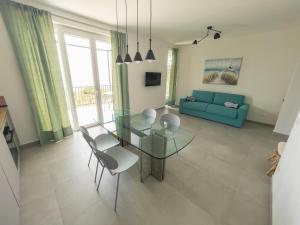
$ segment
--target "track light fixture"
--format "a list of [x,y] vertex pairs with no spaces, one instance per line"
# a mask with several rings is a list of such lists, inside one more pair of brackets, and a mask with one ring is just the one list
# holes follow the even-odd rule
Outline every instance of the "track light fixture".
[[192,44],[196,45],[200,42],[205,39],[209,36],[211,32],[214,32],[214,39],[218,39],[222,36],[221,35],[222,32],[218,30],[213,29],[213,27],[212,26],[208,26],[207,28],[207,32],[206,34],[202,39],[198,40],[194,40]]

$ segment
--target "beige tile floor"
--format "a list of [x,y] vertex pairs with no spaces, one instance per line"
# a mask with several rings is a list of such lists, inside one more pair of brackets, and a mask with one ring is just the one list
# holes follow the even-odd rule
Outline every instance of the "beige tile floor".
[[[116,180],[105,171],[99,194],[94,183],[95,159],[89,169],[87,165],[90,149],[78,132],[61,142],[44,146],[35,146],[22,150],[21,157],[21,225],[28,225],[139,225],[270,225],[270,179],[264,174],[269,165],[266,159],[278,141],[284,140],[284,137],[272,134],[272,127],[251,122],[247,122],[243,128],[239,129],[213,122],[184,115],[180,115],[183,126],[195,133],[195,138],[192,143],[180,152],[179,156],[174,155],[167,160],[166,175],[164,182],[159,182],[151,177],[147,178],[144,183],[140,183],[137,168],[133,167],[129,172],[122,175],[120,181],[120,188],[117,215],[113,209]],[[103,131],[99,128],[92,128],[93,135]]]

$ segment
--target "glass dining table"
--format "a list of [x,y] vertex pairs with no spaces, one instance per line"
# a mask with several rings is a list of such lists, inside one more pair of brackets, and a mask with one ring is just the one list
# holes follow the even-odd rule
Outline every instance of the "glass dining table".
[[151,175],[160,181],[164,180],[165,175],[166,159],[172,155],[176,154],[192,142],[194,135],[192,131],[190,131],[182,126],[175,130],[171,130],[163,123],[161,124],[158,118],[154,119],[146,116],[141,113],[134,113],[130,112],[121,114],[115,117],[113,121],[104,123],[96,119],[95,120],[98,124],[110,133],[118,138],[123,146],[126,146],[140,156],[140,163],[139,167],[141,176],[142,183],[147,176]]

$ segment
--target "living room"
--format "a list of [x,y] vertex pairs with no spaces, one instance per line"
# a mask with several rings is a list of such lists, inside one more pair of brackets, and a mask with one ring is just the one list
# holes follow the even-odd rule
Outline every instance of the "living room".
[[300,30],[299,3],[292,0],[270,2],[229,0],[221,3],[217,1],[160,2],[155,0],[78,1],[74,2],[51,0],[3,0],[0,5],[0,67],[1,71],[0,96],[1,153],[0,158],[0,224],[44,224],[204,224],[227,225],[249,224],[298,225],[300,220],[297,210],[300,195],[296,172],[299,168],[299,133],[300,59],[299,48]]

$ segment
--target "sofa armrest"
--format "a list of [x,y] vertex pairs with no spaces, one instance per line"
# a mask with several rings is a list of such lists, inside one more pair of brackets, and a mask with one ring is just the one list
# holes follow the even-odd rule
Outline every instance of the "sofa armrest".
[[248,113],[249,107],[249,105],[248,104],[245,104],[241,105],[238,109],[238,118],[244,120],[246,119]]
[[180,102],[179,103],[181,104],[186,101],[184,100],[187,98],[180,98]]
[[181,113],[183,108],[183,104],[184,104],[186,98],[180,98],[179,105],[179,112]]

